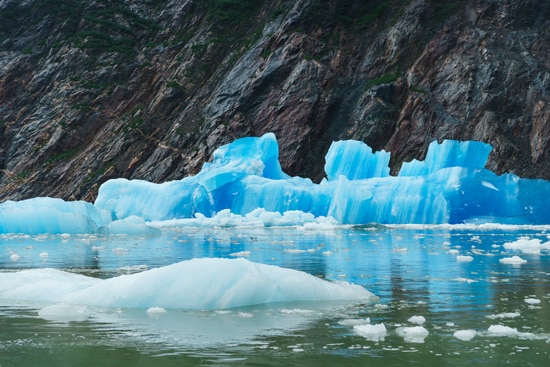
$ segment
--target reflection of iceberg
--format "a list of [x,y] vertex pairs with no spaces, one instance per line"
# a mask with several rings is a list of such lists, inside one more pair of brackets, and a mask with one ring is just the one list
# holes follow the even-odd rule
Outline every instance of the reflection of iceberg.
[[[302,211],[317,217],[332,217],[342,224],[360,224],[372,222],[389,224],[418,223],[422,224],[499,222],[513,224],[550,224],[550,183],[544,180],[524,179],[512,174],[498,175],[484,168],[491,147],[485,143],[452,141],[434,142],[430,145],[425,161],[414,160],[403,164],[398,176],[390,176],[388,165],[390,154],[384,151],[373,153],[369,147],[359,141],[344,141],[334,142],[327,153],[325,167],[327,178],[318,185],[306,178],[290,177],[283,172],[278,161],[278,146],[273,133],[257,138],[242,138],[215,151],[213,161],[204,165],[200,173],[180,180],[157,184],[139,180],[113,179],[101,185],[95,205],[79,202],[48,202],[46,206],[38,199],[0,204],[0,233],[35,231],[95,232],[102,227],[109,233],[109,222],[137,216],[147,222],[201,216],[210,217],[228,209],[232,214],[245,215],[259,208],[272,212]],[[135,219],[127,223],[132,225],[131,232],[148,229],[146,222],[138,223]],[[110,228],[124,233],[125,224],[120,223]],[[74,222],[66,209],[73,206]],[[47,212],[50,205],[53,215],[48,216]],[[37,204],[41,210],[33,209]]]
[[111,307],[141,308],[158,307],[173,309],[221,309],[271,303],[309,301],[371,301],[375,297],[361,286],[341,282],[329,282],[300,271],[256,263],[243,259],[230,259],[198,258],[130,275],[124,275],[103,280],[51,269],[36,269],[10,273],[0,273],[0,299],[72,304]]

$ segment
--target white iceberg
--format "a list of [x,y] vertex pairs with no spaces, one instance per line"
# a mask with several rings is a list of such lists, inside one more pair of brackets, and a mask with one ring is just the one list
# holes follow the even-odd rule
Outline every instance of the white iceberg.
[[318,302],[337,301],[370,302],[377,298],[361,286],[343,282],[330,282],[300,271],[256,263],[243,259],[196,258],[166,266],[128,275],[123,275],[107,279],[98,279],[53,269],[37,269],[8,273],[0,273],[0,299],[75,305],[150,309],[154,307],[166,309],[223,309],[270,303],[293,302]]

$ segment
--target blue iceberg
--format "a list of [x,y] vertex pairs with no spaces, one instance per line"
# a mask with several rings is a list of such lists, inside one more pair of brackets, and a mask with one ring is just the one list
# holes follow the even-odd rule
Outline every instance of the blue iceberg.
[[373,152],[371,148],[359,141],[339,141],[332,144],[325,158],[325,180],[317,184],[306,178],[288,176],[281,168],[278,158],[279,150],[274,134],[269,133],[259,137],[241,138],[216,150],[212,162],[205,163],[198,175],[159,184],[138,180],[117,179],[109,180],[101,186],[95,203],[67,202],[58,199],[40,198],[0,204],[0,233],[16,232],[29,233],[124,233],[126,227],[130,233],[154,231],[149,224],[185,218],[211,218],[223,213],[244,216],[261,210],[282,215],[291,212],[304,212],[315,218],[330,218],[340,224],[448,224],[471,223],[550,224],[550,183],[540,179],[525,179],[513,174],[498,175],[484,168],[492,146],[481,142],[445,140],[441,144],[435,141],[431,143],[424,161],[414,160],[403,164],[397,176],[390,175],[389,163],[390,153],[385,151]]

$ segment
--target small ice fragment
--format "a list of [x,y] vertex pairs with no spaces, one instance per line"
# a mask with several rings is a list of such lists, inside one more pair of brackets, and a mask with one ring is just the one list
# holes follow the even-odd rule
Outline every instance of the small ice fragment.
[[361,325],[370,324],[370,318],[365,318],[363,319],[345,319],[338,321],[338,324],[344,326],[354,326]]
[[503,313],[492,315],[486,316],[487,318],[494,319],[514,318],[521,316],[519,312],[509,312],[507,313]]
[[450,251],[449,249],[449,253],[453,255],[458,255],[459,251],[455,249],[451,249]]
[[501,325],[491,325],[488,329],[489,334],[493,335],[494,336],[517,336],[519,333],[517,329],[518,328],[512,328],[507,326]]
[[383,341],[387,334],[387,330],[384,324],[380,323],[381,324],[371,324],[355,325],[354,330],[357,334],[371,341],[378,342]]
[[464,341],[469,341],[473,339],[476,335],[478,333],[474,330],[470,329],[468,330],[460,330],[456,331],[453,335],[458,339]]
[[150,315],[158,315],[166,313],[166,310],[162,307],[149,307],[146,312]]
[[51,321],[62,322],[83,321],[87,320],[90,316],[90,312],[85,306],[73,305],[61,303],[44,307],[38,311],[38,316],[43,319]]
[[513,257],[499,259],[499,262],[503,264],[516,265],[524,264],[527,263],[527,260],[520,258],[522,257],[517,256],[513,256]]
[[16,253],[12,253],[10,257],[11,260],[14,261],[18,261],[20,259],[20,255],[19,255]]
[[423,316],[413,316],[408,319],[408,322],[419,325],[423,325],[426,321],[425,317]]
[[301,254],[307,252],[306,250],[298,249],[287,249],[283,250],[283,252],[293,254]]
[[473,261],[473,257],[468,255],[458,255],[457,257],[456,255],[456,260],[460,262],[468,262]]
[[418,343],[423,343],[425,338],[429,335],[429,331],[422,326],[417,326],[413,327],[400,327],[396,329],[398,335],[404,338],[405,342]]
[[532,298],[526,298],[524,301],[524,302],[532,305],[539,304],[541,303],[541,300],[540,299]]
[[477,282],[478,281],[471,279],[467,278],[463,278],[463,277],[461,278],[451,279],[459,282],[465,282],[469,284]]
[[46,258],[50,255],[46,252],[41,252],[39,255],[39,257],[44,258]]

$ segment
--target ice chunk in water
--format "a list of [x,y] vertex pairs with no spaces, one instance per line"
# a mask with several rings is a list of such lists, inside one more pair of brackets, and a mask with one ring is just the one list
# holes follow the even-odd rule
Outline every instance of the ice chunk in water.
[[426,321],[425,317],[423,316],[413,316],[408,319],[408,322],[419,325],[423,325]]
[[453,335],[458,339],[464,341],[469,341],[473,339],[477,334],[478,333],[474,330],[470,329],[466,330],[459,330],[455,332],[454,333]]
[[383,322],[379,324],[369,324],[355,325],[354,330],[357,334],[371,341],[378,342],[383,341],[387,335],[387,330]]
[[500,259],[499,260],[500,263],[504,264],[519,265],[527,263],[527,260],[524,259],[518,256],[511,256],[513,257],[508,257]]
[[424,343],[425,338],[429,335],[429,331],[422,326],[416,326],[412,327],[398,327],[396,330],[397,334],[404,338],[405,342],[416,343]]
[[141,272],[107,279],[97,279],[52,269],[38,269],[9,273],[0,273],[0,300],[20,300],[107,307],[130,307],[147,309],[154,307],[185,309],[222,309],[268,303],[303,301],[373,301],[376,297],[361,286],[340,282],[329,282],[300,271],[255,263],[242,258],[234,259],[199,258]]
[[62,303],[43,307],[39,310],[38,315],[40,318],[51,321],[62,322],[85,321],[91,316],[91,312],[89,311],[87,307],[78,305],[71,305]]
[[8,201],[0,204],[0,233],[22,233],[31,234],[54,233],[93,233],[97,232],[98,228],[111,222],[111,212],[100,209],[89,203],[82,201],[76,201],[68,202],[60,199],[41,197],[16,202],[12,201]]

